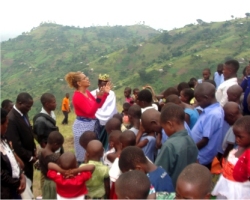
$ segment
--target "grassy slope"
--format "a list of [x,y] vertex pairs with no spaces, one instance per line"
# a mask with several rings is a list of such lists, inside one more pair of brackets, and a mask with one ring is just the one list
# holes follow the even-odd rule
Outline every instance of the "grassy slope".
[[[36,28],[26,35],[22,35],[10,41],[2,43],[2,79],[1,86],[2,98],[9,98],[14,99],[19,92],[24,91],[29,91],[35,100],[35,109],[37,112],[40,108],[38,100],[41,94],[45,92],[51,92],[55,94],[59,103],[65,92],[73,92],[66,84],[65,81],[60,81],[68,71],[75,71],[80,70],[87,74],[92,81],[92,85],[90,89],[96,88],[96,80],[99,73],[109,73],[114,83],[119,105],[123,104],[123,90],[124,86],[139,87],[148,83],[153,86],[158,93],[170,86],[175,85],[182,81],[187,81],[192,77],[200,78],[202,69],[208,67],[214,72],[218,63],[224,62],[227,58],[245,59],[240,67],[244,67],[249,59],[250,51],[250,19],[238,19],[225,22],[217,22],[201,25],[188,25],[183,28],[173,30],[169,32],[160,33],[146,26],[110,27],[93,27],[84,29],[68,27],[52,24],[44,24]],[[163,69],[163,72],[159,72],[158,69]]]
[[[128,45],[149,39],[153,34],[159,34],[159,32],[149,27],[140,25],[128,26],[124,27],[120,26],[112,27],[92,27],[83,29],[53,24],[43,24],[38,27],[31,30],[31,32],[24,34],[16,38],[1,44],[2,49],[1,56],[1,99],[9,98],[14,100],[19,92],[28,91],[34,97],[35,102],[33,114],[40,109],[39,99],[42,93],[49,92],[54,93],[58,100],[62,98],[66,92],[74,92],[66,84],[64,80],[62,81],[59,79],[64,79],[65,74],[71,71],[85,71],[91,79],[96,80],[98,74],[91,71],[91,66],[87,63],[101,57],[116,51]],[[96,87],[94,81],[92,88]]]
[[[167,41],[163,43],[162,40],[164,33],[157,38],[152,39],[145,42],[133,53],[128,53],[128,50],[125,48],[109,55],[109,59],[103,63],[99,63],[98,60],[91,62],[91,66],[96,70],[103,71],[109,66],[115,66],[113,71],[109,72],[113,78],[115,83],[118,96],[121,104],[121,99],[123,88],[126,86],[138,87],[147,83],[153,85],[158,93],[169,86],[175,85],[182,81],[187,81],[192,77],[200,78],[202,69],[208,67],[214,72],[218,63],[223,62],[230,57],[238,59],[245,58],[245,60],[241,65],[242,69],[250,58],[250,19],[239,19],[226,22],[211,23],[204,25],[189,26],[171,31],[169,33],[172,37]],[[144,69],[153,79],[143,79],[138,73],[139,69]],[[178,50],[182,51],[182,55],[173,57],[171,54]],[[170,57],[165,60],[161,58],[161,55],[167,55]],[[121,63],[129,57],[129,61],[124,65]],[[164,69],[164,72],[156,71],[160,69]]]

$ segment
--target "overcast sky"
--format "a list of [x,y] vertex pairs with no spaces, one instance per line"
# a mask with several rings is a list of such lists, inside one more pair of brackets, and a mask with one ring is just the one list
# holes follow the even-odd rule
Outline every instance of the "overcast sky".
[[250,0],[178,0],[67,0],[69,1],[61,0],[3,0],[0,4],[1,8],[0,19],[1,25],[0,27],[2,39],[8,35],[12,37],[20,34],[23,32],[30,31],[33,27],[37,27],[42,21],[54,21],[58,24],[74,26],[87,27],[93,25],[117,25],[131,25],[145,20],[145,24],[157,29],[161,29],[170,30],[174,28],[178,28],[191,23],[195,23],[197,18],[207,22],[216,21],[223,21],[231,19],[231,15],[238,17],[245,17],[245,13],[250,11]]

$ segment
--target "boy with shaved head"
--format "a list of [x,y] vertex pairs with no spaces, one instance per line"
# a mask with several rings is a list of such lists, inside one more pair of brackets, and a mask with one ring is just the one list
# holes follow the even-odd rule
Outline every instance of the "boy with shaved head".
[[[109,176],[108,171],[109,173],[109,167],[104,165],[100,161],[103,155],[104,150],[101,142],[97,140],[93,140],[88,143],[86,151],[86,163],[91,164],[95,166],[95,170],[93,174],[92,173],[92,177],[87,183],[86,181],[86,185],[88,189],[88,195],[84,197],[87,199],[101,199],[109,196],[109,191],[110,185],[109,180]],[[80,165],[85,167],[85,164]]]
[[212,177],[210,171],[205,167],[199,164],[195,163],[188,165],[180,174],[177,181],[176,191],[176,195],[175,199],[210,199],[212,187]]
[[225,121],[231,126],[227,132],[224,138],[222,145],[222,149],[224,150],[224,154],[223,157],[226,158],[227,158],[228,154],[233,148],[235,144],[235,136],[232,127],[235,122],[240,118],[242,117],[241,110],[240,112],[239,106],[237,103],[233,102],[227,102],[223,108],[225,113]]
[[198,160],[200,164],[204,165],[209,169],[211,169],[211,165],[214,158],[218,152],[219,145],[221,145],[223,140],[223,136],[222,132],[224,123],[224,112],[222,108],[215,98],[215,87],[209,83],[205,82],[198,85],[195,89],[195,97],[198,103],[203,110],[198,119],[192,130],[192,135],[191,135],[199,150]]

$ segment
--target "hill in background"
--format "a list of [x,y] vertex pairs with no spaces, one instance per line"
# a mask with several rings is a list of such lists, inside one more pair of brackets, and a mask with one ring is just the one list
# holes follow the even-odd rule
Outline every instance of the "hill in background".
[[[32,113],[40,111],[40,104],[39,99],[42,93],[47,92],[55,93],[59,105],[63,97],[66,92],[74,92],[67,85],[64,79],[65,74],[71,71],[83,71],[86,75],[90,77],[92,84],[90,89],[96,88],[98,73],[108,73],[112,79],[119,104],[123,102],[123,90],[125,86],[136,87],[140,87],[146,84],[150,84],[159,92],[182,81],[187,81],[192,77],[200,78],[202,69],[209,68],[214,72],[218,63],[221,63],[231,58],[238,59],[241,64],[241,68],[245,67],[250,59],[250,19],[235,19],[230,21],[206,23],[201,21],[198,25],[190,24],[182,28],[170,31],[156,30],[144,25],[82,28],[64,26],[48,23],[42,24],[38,27],[13,39],[1,43],[2,52],[1,55],[1,99],[8,98],[15,100],[18,93],[25,91],[29,92],[34,98],[35,104]],[[238,75],[241,76],[241,69]]]

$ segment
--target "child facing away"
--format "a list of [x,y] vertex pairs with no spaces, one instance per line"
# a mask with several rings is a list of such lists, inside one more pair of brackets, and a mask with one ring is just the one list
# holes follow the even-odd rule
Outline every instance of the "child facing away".
[[42,175],[44,176],[44,182],[41,181],[42,194],[44,199],[56,199],[57,196],[56,191],[56,186],[52,180],[47,176],[48,170],[48,163],[57,163],[58,160],[61,154],[59,153],[55,153],[57,150],[61,148],[64,141],[64,139],[60,132],[56,131],[52,131],[49,135],[46,141],[47,143],[44,149],[41,150],[39,157],[39,163]]
[[176,187],[176,195],[175,199],[210,199],[212,187],[212,177],[210,171],[205,167],[197,163],[193,163],[185,167],[178,177]]
[[123,149],[123,150],[120,156],[119,163],[119,167],[122,172],[126,172],[130,170],[139,170],[145,173],[148,177],[152,186],[153,186],[156,192],[166,192],[171,193],[169,192],[174,192],[174,188],[170,177],[164,169],[160,167],[158,167],[147,159],[143,152],[140,148],[134,146],[130,146]]
[[110,149],[109,146],[108,140],[109,134],[113,131],[117,130],[121,130],[121,125],[122,125],[121,121],[117,118],[116,118],[112,117],[114,118],[109,119],[106,124],[105,127],[107,134],[107,139],[105,143],[104,145],[103,143],[104,150],[105,152],[109,150]]
[[136,170],[132,170],[134,171],[129,171],[122,174],[116,182],[115,185],[115,190],[118,199],[147,199],[149,193],[150,187],[150,182],[147,176],[143,172]]
[[121,123],[121,130],[122,132],[128,129],[123,125],[123,118],[122,114],[118,113],[117,112],[114,116],[113,114],[113,118],[117,118]]
[[93,140],[88,143],[86,150],[86,163],[88,164],[82,164],[80,167],[88,166],[89,164],[95,166],[95,170],[93,174],[92,173],[92,178],[86,182],[86,185],[88,189],[88,194],[86,195],[86,199],[100,199],[109,197],[110,187],[109,174],[109,167],[104,165],[101,161],[100,163],[100,161],[103,156],[104,151],[103,146],[101,142],[97,140]]
[[250,182],[249,178],[250,176],[248,169],[249,171],[249,156],[248,158],[245,156],[249,155],[250,147],[250,116],[244,116],[239,119],[234,123],[233,127],[233,131],[235,135],[236,141],[238,148],[231,150],[227,158],[223,160],[223,169],[222,174],[219,179],[214,189],[213,190],[212,195],[216,195],[218,199],[222,198],[223,199],[227,198],[228,199],[250,199]]
[[120,137],[122,133],[120,130],[115,130],[114,132],[113,130],[109,136],[109,151],[105,152],[103,157],[103,161],[104,165],[106,165],[111,168],[114,161],[120,154],[121,152]]
[[170,103],[168,102],[174,103],[179,106],[183,108],[185,113],[185,120],[188,125],[190,128],[191,129],[193,128],[197,121],[199,117],[199,115],[198,111],[191,106],[187,104],[182,102],[180,98],[176,95],[171,95],[166,98],[166,103]]
[[86,187],[85,182],[91,178],[91,173],[95,170],[95,166],[93,165],[87,165],[83,167],[77,168],[78,165],[74,154],[70,152],[65,152],[67,153],[62,154],[59,159],[58,161],[58,165],[54,163],[49,163],[48,166],[48,171],[47,176],[56,183],[56,185],[57,199],[61,200],[72,199],[83,200],[88,192],[87,188]]
[[[81,146],[84,150],[84,163],[85,161],[85,154],[88,143],[93,140],[97,140],[98,139],[96,133],[92,131],[85,131],[80,137],[79,142]],[[78,163],[79,165],[83,163]]]
[[128,112],[128,116],[131,128],[129,130],[133,131],[136,136],[138,132],[140,127],[141,111],[141,110],[140,106],[136,105],[132,105],[129,109]]
[[249,112],[248,107],[247,98],[250,93],[250,65],[246,67],[246,76],[244,78],[243,83],[242,81],[241,86],[243,90],[244,94],[243,107],[243,111],[244,115],[250,115],[250,110]]
[[[120,154],[115,160],[113,163],[113,164],[109,171],[110,181],[111,179],[111,184],[110,199],[116,199],[117,197],[115,191],[115,183],[117,179],[118,179],[122,172],[121,171],[119,167],[119,160]],[[120,139],[121,150],[128,146],[135,146],[136,144],[136,139],[135,135],[132,131],[126,130],[120,136],[119,141]]]
[[180,100],[185,103],[187,104],[191,104],[191,101],[194,97],[194,89],[188,88],[184,88],[186,89],[181,90],[180,95]]
[[188,134],[184,126],[185,114],[182,108],[176,105],[170,105],[164,109],[161,113],[160,119],[160,123],[162,127],[168,136],[169,137],[166,142],[162,145],[161,150],[156,159],[155,164],[164,168],[169,175],[172,179],[174,187],[176,186],[176,182],[179,175],[184,168],[188,165],[197,161],[198,151],[197,147],[192,139]]
[[141,119],[142,124],[140,129],[136,137],[137,144],[135,145],[138,147],[142,149],[146,157],[149,158],[151,162],[154,162],[155,160],[156,155],[157,151],[155,132],[153,131],[152,122],[155,122],[158,117],[159,119],[160,113],[160,112],[154,109],[149,109],[144,112],[143,113]]

